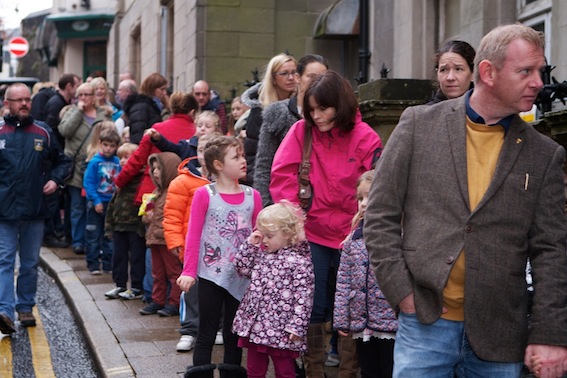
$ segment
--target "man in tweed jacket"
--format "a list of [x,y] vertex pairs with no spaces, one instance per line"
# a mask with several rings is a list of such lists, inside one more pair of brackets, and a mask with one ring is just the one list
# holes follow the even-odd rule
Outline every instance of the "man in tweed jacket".
[[[539,376],[560,377],[567,352],[567,226],[563,208],[565,200],[562,167],[565,149],[536,131],[518,117],[517,112],[530,110],[542,85],[540,73],[545,64],[543,34],[521,25],[509,25],[496,28],[482,39],[475,61],[475,88],[460,98],[433,105],[409,108],[404,112],[379,161],[366,213],[365,238],[379,284],[390,304],[400,312],[394,359],[394,376],[477,376],[518,377],[524,361],[530,369],[535,355],[543,361]],[[528,257],[531,261],[535,291],[529,324],[525,269]]]

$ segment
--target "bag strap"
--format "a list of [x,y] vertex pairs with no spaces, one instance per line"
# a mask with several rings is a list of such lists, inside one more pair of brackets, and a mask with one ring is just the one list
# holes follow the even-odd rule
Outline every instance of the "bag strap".
[[77,155],[80,151],[84,144],[85,144],[91,133],[97,123],[101,122],[102,121],[97,121],[93,123],[89,129],[87,134],[75,152],[75,154],[74,158],[76,158]]
[[308,209],[311,203],[312,190],[309,178],[309,174],[311,166],[310,162],[310,158],[312,147],[312,133],[311,126],[306,125],[304,133],[304,142],[302,156],[302,161],[300,165],[298,181],[299,181],[299,196],[300,206],[304,209]]
[[302,161],[300,166],[299,175],[299,179],[301,183],[303,179],[309,185],[309,174],[311,165],[310,164],[310,158],[312,147],[312,136],[311,127],[306,125],[304,136],[304,142],[302,156]]

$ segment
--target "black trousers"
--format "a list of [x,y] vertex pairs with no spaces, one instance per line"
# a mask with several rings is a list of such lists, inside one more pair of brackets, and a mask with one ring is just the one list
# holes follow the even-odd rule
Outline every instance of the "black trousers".
[[113,234],[114,250],[112,258],[112,274],[113,280],[118,287],[127,287],[128,277],[128,268],[130,264],[130,273],[131,287],[137,289],[142,290],[142,283],[145,273],[145,255],[146,247],[144,238],[140,236],[135,232],[127,232],[115,231]]
[[393,369],[393,354],[395,339],[381,339],[373,337],[368,341],[363,343],[362,339],[356,339],[357,350],[362,378],[391,378]]
[[211,354],[223,309],[224,305],[223,329],[224,349],[224,354],[223,363],[230,364],[240,365],[242,358],[242,349],[237,346],[238,340],[238,336],[231,332],[233,320],[239,305],[239,301],[227,292],[228,291],[212,282],[205,279],[199,278],[198,291],[199,313],[200,320],[193,357],[193,366],[211,364]]

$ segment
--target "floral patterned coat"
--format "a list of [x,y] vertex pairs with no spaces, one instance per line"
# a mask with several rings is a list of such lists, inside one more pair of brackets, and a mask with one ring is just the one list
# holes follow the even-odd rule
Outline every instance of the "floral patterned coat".
[[374,272],[369,265],[368,252],[366,248],[362,234],[362,222],[345,244],[340,257],[340,263],[337,278],[335,297],[333,327],[337,330],[356,333],[361,332],[366,328],[374,331],[385,332],[397,332],[398,324],[394,311],[386,300],[378,285]]
[[[233,326],[233,331],[241,337],[248,338],[251,343],[275,348],[295,351],[303,353],[307,350],[306,335],[312,309],[314,290],[314,276],[309,245],[307,241],[302,241],[291,246],[283,248],[273,254],[262,251],[259,247],[246,242],[242,246],[236,256],[234,262],[239,275],[250,278],[250,285],[241,302],[234,319]],[[290,333],[300,336],[301,340],[293,342],[288,339]]]

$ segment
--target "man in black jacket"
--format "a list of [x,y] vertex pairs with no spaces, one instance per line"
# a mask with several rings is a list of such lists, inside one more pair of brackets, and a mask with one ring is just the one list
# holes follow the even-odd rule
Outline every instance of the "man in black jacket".
[[[63,107],[70,104],[74,97],[77,88],[82,80],[75,74],[66,73],[61,76],[58,83],[58,88],[55,94],[51,95],[43,110],[43,119],[38,119],[46,122],[53,131],[59,145],[64,151],[65,139],[58,133],[58,127],[60,120],[60,113]],[[46,220],[46,224],[43,245],[47,247],[61,248],[69,246],[67,242],[60,240],[56,234],[56,229],[62,228],[59,212],[63,206],[64,194],[60,189],[48,197],[48,206],[50,215]],[[32,105],[32,116],[37,112]],[[80,248],[74,252],[78,254],[83,252]],[[66,220],[70,218],[66,212]],[[67,228],[71,229],[69,224]]]
[[66,73],[61,76],[59,80],[57,93],[50,98],[47,102],[44,111],[45,117],[45,121],[51,128],[56,136],[61,147],[64,148],[65,139],[58,133],[58,125],[60,121],[59,115],[62,108],[67,105],[71,104],[72,99],[74,98],[77,87],[81,84],[81,80],[77,75]]
[[[60,185],[63,185],[70,168],[70,161],[62,152],[53,138],[53,133],[35,122],[30,115],[31,100],[29,88],[24,84],[18,83],[10,86],[6,92],[5,101],[10,112],[0,124],[0,203],[0,333],[9,334],[15,332],[14,319],[16,310],[21,325],[25,327],[35,326],[36,322],[32,310],[35,305],[35,298],[37,286],[37,271],[39,260],[39,252],[43,236],[44,220],[48,215],[45,196],[54,193]],[[20,263],[17,281],[17,300],[14,291],[14,277],[16,253],[19,253]]]

